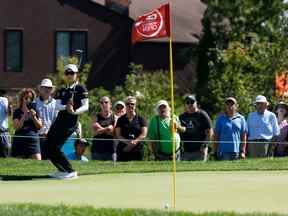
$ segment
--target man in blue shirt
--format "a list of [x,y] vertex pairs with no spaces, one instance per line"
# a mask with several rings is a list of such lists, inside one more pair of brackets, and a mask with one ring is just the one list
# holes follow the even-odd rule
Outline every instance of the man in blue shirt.
[[275,114],[267,110],[269,104],[265,96],[261,95],[258,95],[255,100],[255,105],[256,111],[249,114],[247,119],[248,133],[248,141],[249,139],[248,149],[249,155],[254,158],[259,157],[264,157],[268,156],[268,152],[270,141],[272,138],[280,134],[280,130],[278,125],[277,118]]
[[247,129],[246,125],[245,118],[237,112],[237,103],[236,98],[230,97],[225,100],[225,111],[223,114],[219,115],[216,121],[215,132],[214,154],[216,154],[220,160],[235,160],[241,158],[245,158],[246,137]]

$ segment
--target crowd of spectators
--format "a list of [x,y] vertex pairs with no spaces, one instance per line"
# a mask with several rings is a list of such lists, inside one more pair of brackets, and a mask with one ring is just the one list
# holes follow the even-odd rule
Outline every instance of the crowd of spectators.
[[[144,160],[144,145],[156,160],[171,160],[174,152],[177,160],[197,160],[204,161],[208,160],[208,149],[211,155],[220,160],[232,160],[243,159],[248,156],[252,158],[273,156],[279,157],[288,155],[287,137],[288,133],[288,105],[282,101],[275,107],[275,113],[268,110],[269,103],[265,96],[259,94],[254,100],[255,112],[250,112],[246,120],[238,111],[238,104],[236,98],[232,97],[226,98],[223,107],[223,111],[217,116],[214,127],[209,115],[203,110],[199,108],[195,95],[187,95],[183,101],[183,113],[178,116],[172,115],[169,103],[165,100],[158,101],[155,105],[155,115],[150,119],[145,119],[137,110],[137,97],[129,96],[121,101],[117,101],[113,104],[109,97],[103,96],[99,101],[100,112],[91,116],[92,123],[91,128],[93,135],[90,147],[88,142],[79,135],[74,141],[73,151],[66,155],[60,150],[65,142],[79,128],[78,115],[88,110],[88,92],[77,80],[78,69],[76,65],[67,65],[65,71],[67,85],[54,93],[55,87],[50,79],[45,78],[40,83],[37,96],[33,89],[28,88],[22,89],[19,93],[19,100],[18,105],[13,111],[6,97],[0,96],[0,157],[8,157],[29,158],[38,160],[50,159],[61,174],[66,173],[77,175],[68,160],[79,160],[88,162],[88,158],[92,160],[110,160],[119,161]],[[15,134],[11,137],[8,132],[8,115],[12,115]],[[91,156],[85,157],[89,148]]]

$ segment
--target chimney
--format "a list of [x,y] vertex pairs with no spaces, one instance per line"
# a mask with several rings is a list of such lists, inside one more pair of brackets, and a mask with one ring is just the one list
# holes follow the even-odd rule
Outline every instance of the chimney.
[[129,13],[129,5],[131,4],[131,0],[105,0],[105,6],[112,10],[117,11],[115,12],[125,15],[127,15],[128,17]]

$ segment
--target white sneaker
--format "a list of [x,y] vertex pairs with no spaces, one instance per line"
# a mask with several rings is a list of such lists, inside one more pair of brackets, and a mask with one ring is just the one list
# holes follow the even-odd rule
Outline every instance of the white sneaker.
[[59,177],[67,174],[67,172],[65,172],[57,171],[57,172],[49,174],[47,175],[52,178],[58,178],[56,179],[61,178]]
[[64,173],[57,178],[60,179],[65,179],[69,180],[72,179],[70,180],[75,179],[79,178],[78,177],[78,175],[76,171],[68,173],[66,173],[68,172]]

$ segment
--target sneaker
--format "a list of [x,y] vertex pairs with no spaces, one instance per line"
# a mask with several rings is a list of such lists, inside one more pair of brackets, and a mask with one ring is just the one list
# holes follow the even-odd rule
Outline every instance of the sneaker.
[[64,179],[71,180],[69,179],[73,180],[71,179],[77,179],[78,177],[78,175],[76,171],[68,173],[67,172],[59,176],[58,179]]
[[65,172],[57,171],[57,172],[49,174],[47,175],[52,178],[58,178],[56,179],[61,178],[59,177],[67,174],[67,172]]

